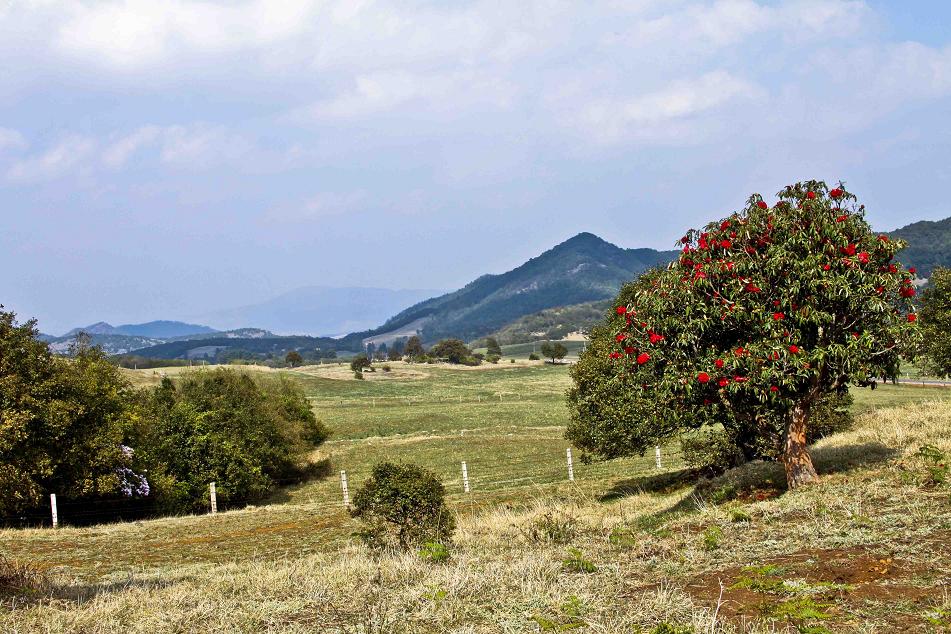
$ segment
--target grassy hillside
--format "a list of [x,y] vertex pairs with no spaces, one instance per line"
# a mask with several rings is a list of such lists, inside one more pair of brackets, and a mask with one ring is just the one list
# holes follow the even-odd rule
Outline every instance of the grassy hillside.
[[603,321],[606,312],[611,306],[611,300],[598,301],[552,308],[523,316],[492,334],[502,344],[515,344],[546,340],[560,340],[572,333],[586,332],[595,325]]
[[909,246],[899,254],[899,259],[907,265],[916,266],[921,277],[928,278],[935,266],[951,267],[951,217],[940,221],[922,221],[910,224],[888,234],[894,238],[899,238],[907,241]]
[[[681,471],[675,448],[664,448],[664,469],[655,470],[651,456],[575,466],[576,482],[567,482],[563,439],[567,368],[521,363],[469,369],[399,364],[354,381],[345,367],[308,367],[289,373],[306,387],[318,414],[336,430],[336,438],[318,453],[332,460],[332,476],[281,490],[270,505],[221,513],[97,527],[0,531],[0,554],[37,565],[36,593],[13,610],[0,587],[0,631],[94,632],[217,631],[258,632],[523,632],[579,630],[597,632],[711,632],[756,631],[934,631],[950,622],[951,508],[945,462],[931,461],[918,451],[925,445],[950,455],[951,391],[898,386],[856,391],[856,409],[862,413],[857,430],[824,440],[814,449],[822,483],[782,496],[783,473],[774,465],[751,464],[698,487]],[[415,554],[374,554],[349,537],[358,525],[343,511],[336,471],[346,468],[354,491],[375,461],[383,457],[417,461],[441,473],[460,524],[448,563],[426,563]],[[460,460],[467,459],[474,491],[463,495],[458,470]],[[141,385],[159,381],[158,372],[129,372]],[[653,630],[662,622],[695,630]]]

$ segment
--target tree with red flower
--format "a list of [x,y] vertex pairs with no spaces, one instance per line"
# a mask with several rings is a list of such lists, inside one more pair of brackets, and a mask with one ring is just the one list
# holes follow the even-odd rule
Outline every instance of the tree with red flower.
[[[641,326],[611,315],[598,334],[604,342],[591,346],[571,372],[576,385],[568,393],[572,416],[567,435],[579,448],[609,456],[637,452],[687,429],[722,424],[742,447],[771,443],[784,466],[790,489],[818,479],[808,449],[813,411],[851,385],[893,372],[901,353],[915,348],[917,324],[908,316],[914,291],[907,273],[894,259],[903,242],[878,239],[864,219],[864,209],[840,183],[833,194],[822,181],[809,181],[784,188],[771,207],[758,195],[751,196],[744,208],[699,230],[688,231],[683,254],[667,268],[623,288],[616,307],[638,311]],[[630,357],[608,358],[621,345],[632,345],[651,356],[648,363],[634,363]],[[624,416],[651,417],[637,423],[604,414],[598,400],[622,406]],[[723,252],[716,248],[733,232],[730,268],[714,265]],[[697,249],[709,254],[704,277],[695,276]],[[612,381],[594,380],[593,368],[614,373]],[[662,333],[664,340],[652,341],[649,333]],[[863,255],[844,264],[841,256]],[[613,335],[624,338],[625,344],[615,344]],[[776,306],[791,307],[786,313],[777,312]],[[626,399],[619,392],[630,390]]]

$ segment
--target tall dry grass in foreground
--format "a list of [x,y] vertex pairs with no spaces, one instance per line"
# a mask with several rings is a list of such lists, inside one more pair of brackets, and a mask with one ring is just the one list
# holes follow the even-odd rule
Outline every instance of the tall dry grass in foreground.
[[[951,580],[951,506],[947,484],[934,480],[936,464],[919,451],[925,445],[951,456],[951,403],[934,403],[879,410],[861,416],[854,431],[822,440],[813,451],[823,478],[819,485],[776,496],[784,477],[777,465],[751,464],[696,487],[648,477],[625,483],[608,502],[583,494],[536,501],[530,508],[496,510],[460,518],[449,561],[430,564],[414,553],[377,553],[353,543],[335,552],[290,559],[281,556],[225,565],[188,565],[87,585],[59,575],[17,608],[0,610],[0,630],[7,632],[527,632],[539,631],[644,632],[849,632],[938,631],[951,621],[947,588]],[[859,573],[871,566],[877,571],[839,581],[822,579],[822,566],[839,559]]]

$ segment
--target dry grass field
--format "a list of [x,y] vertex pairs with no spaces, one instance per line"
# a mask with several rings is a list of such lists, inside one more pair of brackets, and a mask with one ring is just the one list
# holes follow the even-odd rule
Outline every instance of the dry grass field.
[[[653,456],[575,465],[576,482],[567,482],[564,441],[566,368],[519,362],[472,370],[394,363],[391,371],[361,382],[333,367],[304,367],[289,373],[305,387],[318,414],[336,434],[314,457],[330,459],[332,476],[281,489],[268,504],[216,514],[88,527],[0,531],[0,553],[21,566],[18,584],[34,591],[12,595],[0,585],[0,632],[639,632],[931,632],[951,629],[951,475],[951,390],[894,386],[856,392],[857,429],[823,440],[813,449],[822,483],[793,493],[783,493],[784,477],[776,465],[749,464],[710,482],[687,478],[672,446],[664,448],[664,468],[656,470]],[[353,491],[383,457],[421,463],[442,475],[460,523],[446,562],[428,562],[417,553],[373,552],[350,536],[358,527],[341,506],[338,470],[347,469]],[[473,491],[461,491],[460,460],[467,460]],[[149,369],[134,377],[142,385],[159,380]]]

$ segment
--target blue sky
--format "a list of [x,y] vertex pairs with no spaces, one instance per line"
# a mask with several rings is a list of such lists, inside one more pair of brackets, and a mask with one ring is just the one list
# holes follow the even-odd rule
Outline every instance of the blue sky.
[[754,190],[769,195],[787,183],[806,178],[841,179],[867,203],[869,220],[881,230],[951,215],[945,192],[951,187],[951,2],[648,0],[589,2],[394,2],[307,0],[213,2],[11,1],[0,4],[0,302],[52,333],[103,318],[114,323],[195,316],[220,307],[249,304],[304,285],[454,288],[485,272],[501,272],[580,231],[590,231],[622,246],[668,248],[685,230],[736,209]]

